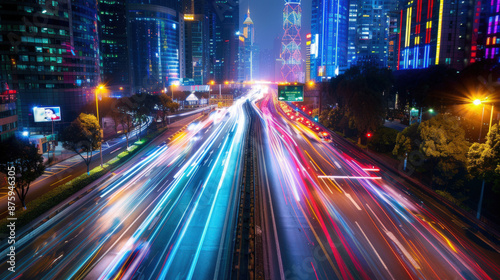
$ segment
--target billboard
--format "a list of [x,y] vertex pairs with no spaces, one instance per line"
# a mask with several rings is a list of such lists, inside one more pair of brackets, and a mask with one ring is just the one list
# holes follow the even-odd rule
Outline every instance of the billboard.
[[279,85],[278,88],[278,100],[281,101],[293,101],[293,102],[297,101],[302,102],[303,100],[304,94],[303,85]]
[[46,122],[57,121],[61,121],[61,112],[60,107],[36,107],[33,109],[34,113],[34,121],[37,122]]

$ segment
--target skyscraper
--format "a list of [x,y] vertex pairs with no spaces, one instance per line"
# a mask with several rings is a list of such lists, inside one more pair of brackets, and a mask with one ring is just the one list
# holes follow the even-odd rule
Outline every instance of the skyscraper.
[[348,31],[348,41],[347,60],[348,68],[356,64],[357,52],[356,44],[357,32],[358,5],[357,0],[353,0],[349,2]]
[[400,30],[398,42],[398,69],[407,69],[426,68],[431,65],[444,64],[456,69],[461,70],[471,62],[472,54],[471,50],[475,47],[473,39],[477,32],[474,22],[478,19],[478,15],[474,13],[475,1],[471,0],[459,1],[420,0],[416,1],[407,1],[401,3],[400,14]]
[[311,78],[311,65],[310,61],[311,51],[311,41],[312,37],[311,33],[308,33],[306,36],[306,61],[305,80],[306,82],[310,80]]
[[311,79],[319,81],[334,77],[347,68],[348,24],[349,12],[349,0],[313,0],[312,7],[311,34],[312,32],[311,53]]
[[132,92],[143,91],[157,91],[162,89],[173,83],[178,82],[184,70],[184,56],[183,52],[184,24],[183,19],[180,15],[178,2],[174,0],[165,1],[159,0],[141,1],[143,0],[129,0],[127,7],[128,24],[127,28],[130,66],[129,71],[131,74],[131,84]]
[[70,122],[77,116],[85,104],[93,100],[96,87],[99,82],[99,43],[97,27],[97,1],[86,0],[32,1],[27,1],[20,5],[18,1],[5,0],[1,2],[0,16],[2,20],[0,47],[1,66],[0,71],[0,80],[7,82],[11,89],[17,91],[17,106],[19,121],[19,130],[50,133],[51,129],[51,123],[34,123],[33,108],[37,106],[61,106],[61,117],[64,122]]
[[129,68],[127,38],[126,0],[109,1],[105,0],[99,0],[99,21],[98,26],[100,42],[101,60],[101,79],[110,92],[124,93],[128,94],[130,90],[129,87]]
[[[349,5],[348,49],[348,63],[349,67],[359,64],[367,64],[379,67],[388,67],[389,53],[391,14],[396,8],[397,0],[352,0]],[[394,60],[391,57],[391,63]],[[393,25],[395,23],[393,18]]]
[[248,9],[247,15],[243,24],[243,38],[244,42],[242,48],[240,48],[240,55],[243,56],[241,60],[242,64],[239,70],[244,72],[240,74],[240,78],[244,81],[251,81],[255,78],[253,77],[254,71],[254,54],[255,56],[254,43],[255,35],[254,24],[250,16],[250,12]]
[[486,5],[484,10],[485,24],[484,28],[486,32],[482,31],[486,34],[482,37],[485,38],[484,51],[484,59],[494,59],[495,61],[500,63],[500,0],[491,0],[491,5]]
[[182,11],[184,15],[184,34],[185,72],[182,78],[192,79],[196,85],[207,83],[211,65],[209,55],[210,52],[209,47],[210,46],[209,41],[209,17],[207,14],[209,11],[204,1],[184,0],[182,4]]
[[281,58],[283,62],[281,70],[282,78],[284,81],[294,82],[299,80],[302,70],[301,43],[300,31],[301,29],[301,20],[302,12],[300,0],[286,0],[283,12],[283,24],[284,34],[282,40]]
[[357,0],[357,6],[356,35],[354,44],[356,48],[356,64],[368,64],[380,67],[387,67],[389,27],[389,22],[388,11],[394,7],[395,0]]
[[238,40],[239,36],[235,34],[239,29],[239,0],[206,0],[206,4],[210,6],[209,20],[211,25],[209,38],[211,45],[210,50],[212,59],[213,75],[212,80],[221,83],[227,80],[232,80],[236,81],[238,78]]

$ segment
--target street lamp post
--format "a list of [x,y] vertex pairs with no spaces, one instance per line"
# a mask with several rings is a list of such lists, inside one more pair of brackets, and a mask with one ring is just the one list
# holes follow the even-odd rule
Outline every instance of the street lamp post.
[[57,117],[54,115],[53,114],[51,118],[52,126],[52,132],[51,137],[53,138],[51,142],[52,142],[53,148],[53,152],[52,161],[54,161],[55,155],[55,148],[54,141],[55,143],[54,139],[55,141],[54,132],[54,119]]
[[[479,200],[477,214],[476,218],[480,220],[481,214],[482,205],[484,194],[485,182],[485,178],[483,177],[482,185],[480,194],[480,198]],[[484,111],[484,104],[482,103],[487,103],[486,98],[485,100],[481,100],[477,99],[473,101],[473,104],[477,106],[483,104],[480,131],[478,142],[481,142],[481,135],[483,123]],[[491,128],[493,116],[494,105],[492,103],[491,108],[491,112],[489,124],[488,133],[489,133]]]
[[[101,169],[103,166],[103,161],[102,152],[103,130],[101,126],[100,128],[101,139],[100,152],[100,163]],[[96,114],[98,122],[100,126],[102,125],[99,116],[98,99],[98,92],[97,90],[95,95],[96,99]],[[100,90],[104,88],[103,84],[98,87],[98,90]]]

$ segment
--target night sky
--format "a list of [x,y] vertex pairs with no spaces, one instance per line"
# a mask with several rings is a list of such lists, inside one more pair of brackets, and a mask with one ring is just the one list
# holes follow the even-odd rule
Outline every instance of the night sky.
[[[250,14],[255,26],[255,41],[262,49],[272,49],[275,36],[283,36],[283,30],[282,26],[283,22],[283,12],[285,1],[283,0],[240,0],[240,28],[242,31],[242,25],[245,18],[249,6],[250,8]],[[310,32],[311,2],[310,0],[308,1],[302,1],[302,43],[303,41],[302,48],[305,48],[305,35]]]

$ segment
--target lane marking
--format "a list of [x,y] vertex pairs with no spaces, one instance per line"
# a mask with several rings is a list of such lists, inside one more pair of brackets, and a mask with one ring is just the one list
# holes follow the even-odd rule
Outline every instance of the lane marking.
[[345,192],[346,197],[354,204],[356,208],[360,211],[362,210],[359,206],[354,200],[351,196],[350,194],[346,193]]
[[56,182],[55,182],[49,186],[52,186],[68,178],[72,176],[73,175],[70,175],[66,177]]
[[372,244],[365,233],[360,226],[356,220],[355,222],[356,224],[364,236],[365,238],[368,242],[372,249],[375,253],[377,257],[384,267],[388,273],[391,277],[393,280],[394,278],[388,269],[385,263],[380,256],[377,251]]
[[420,270],[421,268],[415,260],[402,244],[401,244],[397,238],[392,232],[386,230],[384,231],[387,235],[398,247],[403,253],[406,257],[416,269]]

